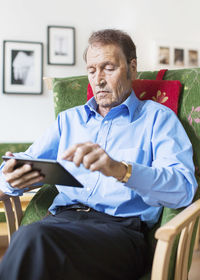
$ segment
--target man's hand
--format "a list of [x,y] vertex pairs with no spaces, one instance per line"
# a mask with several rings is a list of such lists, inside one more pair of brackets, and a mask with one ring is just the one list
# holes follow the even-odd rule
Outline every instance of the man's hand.
[[77,144],[71,147],[65,151],[62,157],[62,159],[68,160],[74,162],[78,168],[81,164],[83,164],[85,168],[90,170],[93,171],[99,171],[103,173],[105,175],[114,177],[119,180],[125,176],[126,172],[126,167],[120,162],[114,160],[110,157],[108,155],[99,145],[91,142],[87,142],[85,143]]
[[[33,184],[40,182],[43,178],[38,171],[32,171],[32,169],[31,165],[27,164],[24,164],[23,166],[16,169],[14,169],[16,164],[16,160],[14,159],[9,159],[5,164],[2,170],[3,173],[7,182],[14,188],[18,188],[22,189]],[[5,156],[15,156],[10,152],[6,152]]]

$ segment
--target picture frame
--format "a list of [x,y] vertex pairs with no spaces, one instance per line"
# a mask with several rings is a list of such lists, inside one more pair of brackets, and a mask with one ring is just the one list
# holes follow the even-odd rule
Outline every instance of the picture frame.
[[173,61],[174,66],[179,67],[185,67],[186,65],[185,53],[185,49],[182,47],[175,47],[173,50],[174,53],[173,58],[174,58]]
[[47,58],[48,64],[53,65],[75,65],[75,29],[74,27],[66,26],[60,26],[50,25],[52,26],[47,26]]
[[191,48],[193,49],[188,49],[188,65],[191,67],[196,67],[200,66],[199,59],[199,53],[197,49],[195,49]]
[[167,70],[180,69],[193,68],[200,67],[200,50],[198,45],[196,42],[190,43],[192,42],[174,42],[174,43],[167,41],[159,40],[155,40],[153,43],[154,47],[152,53],[154,54],[151,56],[155,58],[153,59],[152,60],[152,64],[154,68],[159,69],[169,69]]
[[158,64],[166,65],[170,65],[170,47],[168,46],[159,46],[158,49]]
[[43,83],[42,79],[43,71],[43,45],[41,42],[23,41],[4,40],[3,43],[3,93],[8,94],[41,94],[43,91]]

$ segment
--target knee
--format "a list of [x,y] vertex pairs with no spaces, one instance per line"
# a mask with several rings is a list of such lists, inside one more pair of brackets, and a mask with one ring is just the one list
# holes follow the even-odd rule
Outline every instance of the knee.
[[28,243],[42,237],[46,235],[47,228],[44,224],[40,223],[35,223],[23,226],[22,226],[14,233],[11,239],[11,243],[16,241],[18,242],[22,241],[23,242],[28,242]]

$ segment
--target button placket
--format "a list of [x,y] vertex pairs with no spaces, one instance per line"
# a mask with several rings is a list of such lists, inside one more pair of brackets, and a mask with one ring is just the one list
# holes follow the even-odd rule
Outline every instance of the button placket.
[[107,119],[106,121],[102,122],[102,124],[98,135],[97,142],[104,150],[106,146],[106,144],[107,138],[111,124],[111,120],[110,123]]

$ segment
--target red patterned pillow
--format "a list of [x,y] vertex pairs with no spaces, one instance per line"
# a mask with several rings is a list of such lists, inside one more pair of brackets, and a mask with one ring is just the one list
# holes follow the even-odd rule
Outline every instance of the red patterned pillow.
[[[146,100],[150,99],[160,103],[168,107],[174,111],[177,115],[178,109],[178,103],[179,97],[181,90],[181,85],[180,81],[174,80],[176,81],[162,80],[162,79],[164,75],[167,70],[160,70],[157,75],[156,80],[152,80],[138,79],[134,81],[132,86],[137,97],[142,100]],[[87,100],[94,96],[93,95],[92,89],[90,85],[91,84],[88,84],[87,95]]]

